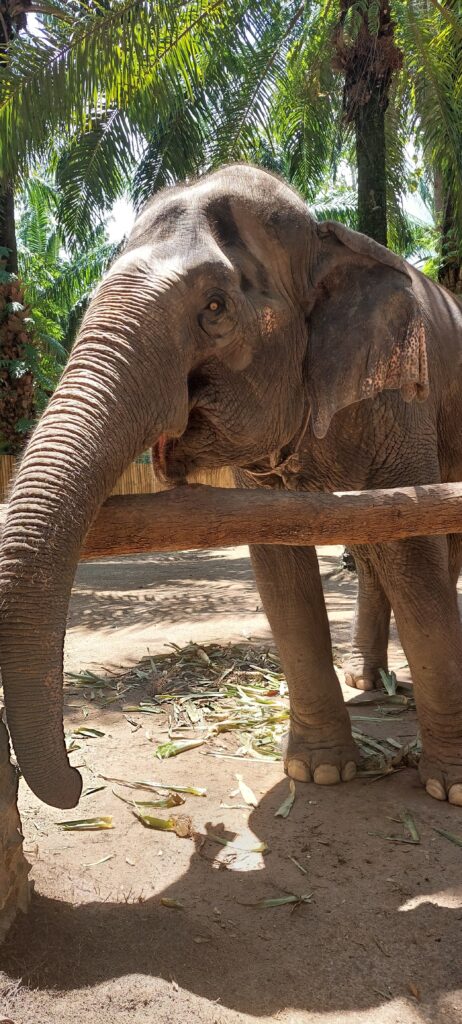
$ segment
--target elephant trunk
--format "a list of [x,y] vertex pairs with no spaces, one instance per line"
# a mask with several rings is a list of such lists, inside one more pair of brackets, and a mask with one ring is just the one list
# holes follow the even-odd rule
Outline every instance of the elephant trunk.
[[63,646],[70,593],[82,543],[97,510],[131,460],[164,433],[177,437],[186,427],[188,412],[187,385],[187,353],[174,338],[165,339],[166,307],[162,308],[163,287],[157,281],[134,290],[133,274],[117,271],[117,263],[91,304],[62,379],[27,448],[11,496],[0,557],[0,658],[8,723],[19,765],[31,789],[45,802],[64,809],[77,804],[81,790],[81,775],[69,765],[65,746],[62,717]]

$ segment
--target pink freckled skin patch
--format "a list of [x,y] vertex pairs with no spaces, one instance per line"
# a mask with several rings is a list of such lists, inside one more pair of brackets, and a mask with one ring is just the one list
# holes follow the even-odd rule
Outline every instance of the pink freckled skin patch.
[[261,332],[268,334],[273,333],[279,326],[279,318],[275,310],[270,307],[265,307],[263,310],[259,311],[258,316]]

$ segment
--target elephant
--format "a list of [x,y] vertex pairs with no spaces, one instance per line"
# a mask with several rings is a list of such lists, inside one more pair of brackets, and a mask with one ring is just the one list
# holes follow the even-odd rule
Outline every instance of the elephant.
[[[277,176],[254,166],[235,164],[157,193],[139,216],[126,245],[98,287],[87,310],[63,376],[26,449],[11,495],[0,555],[0,656],[8,721],[19,765],[30,787],[42,800],[61,808],[75,806],[81,791],[81,777],[67,760],[62,726],[62,660],[67,608],[80,550],[90,523],[127,465],[149,446],[164,480],[179,485],[201,470],[231,467],[239,486],[331,491],[412,486],[462,479],[461,388],[462,310],[454,297],[386,248],[336,222],[316,222],[299,194]],[[357,622],[356,678],[368,678],[384,663],[390,606],[412,674],[422,741],[419,775],[430,796],[462,806],[462,634],[454,583],[460,564],[460,545],[452,537],[424,537],[353,548],[369,610],[368,623]],[[289,685],[290,726],[283,753],[285,771],[293,779],[328,785],[354,778],[359,758],[336,673],[317,557],[314,548],[264,544],[250,549],[255,577]]]

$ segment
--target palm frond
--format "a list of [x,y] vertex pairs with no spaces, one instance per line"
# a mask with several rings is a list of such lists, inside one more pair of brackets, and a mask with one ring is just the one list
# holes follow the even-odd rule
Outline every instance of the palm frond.
[[57,216],[66,241],[76,240],[81,243],[90,236],[116,200],[127,191],[133,170],[140,152],[140,145],[133,127],[127,117],[122,111],[116,109],[96,119],[86,132],[75,134],[68,146],[63,149],[56,166],[56,183],[60,196]]
[[139,108],[155,101],[161,107],[171,94],[172,82],[181,83],[188,89],[196,79],[201,62],[201,43],[205,22],[209,34],[235,20],[234,5],[226,0],[194,0],[184,5],[176,0],[114,0],[109,7],[97,2],[81,6],[79,17],[72,21],[45,18],[40,34],[33,37],[19,35],[12,40],[7,52],[7,60],[0,70],[0,165],[5,173],[12,173],[46,149],[51,135],[58,130],[62,132],[73,126],[86,131],[89,126],[88,110],[95,118],[114,108],[126,110],[135,104]]

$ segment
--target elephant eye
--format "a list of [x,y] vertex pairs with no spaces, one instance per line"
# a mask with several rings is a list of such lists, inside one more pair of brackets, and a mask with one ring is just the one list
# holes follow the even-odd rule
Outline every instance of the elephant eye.
[[198,323],[202,330],[208,335],[216,340],[223,337],[231,331],[235,325],[234,305],[229,295],[224,295],[220,292],[209,295],[208,300],[198,315]]
[[214,297],[209,302],[206,307],[206,310],[216,314],[223,311],[225,307],[223,302],[220,298]]

